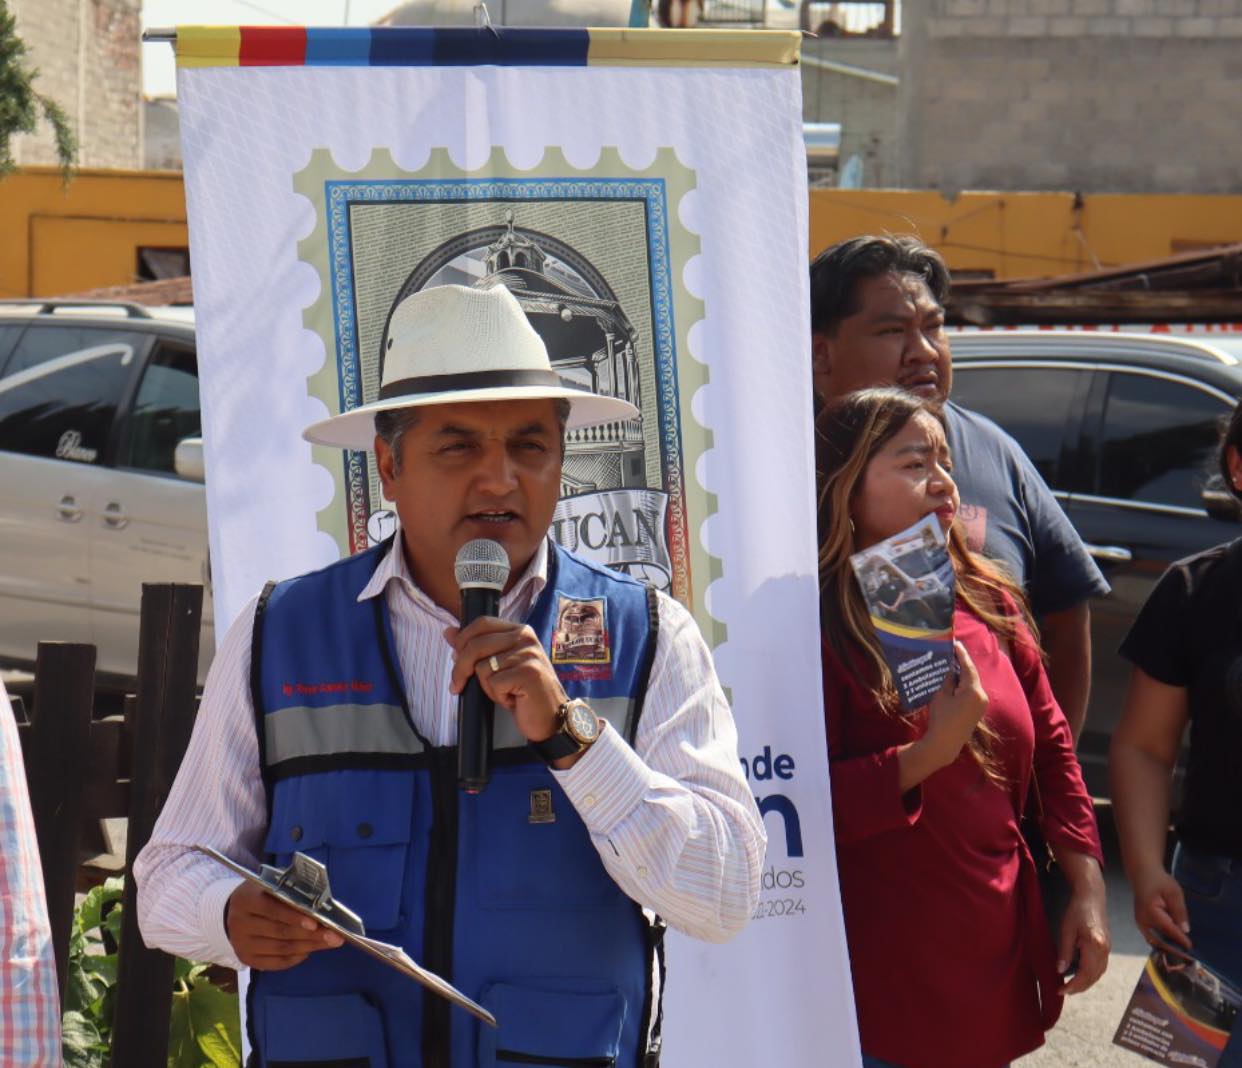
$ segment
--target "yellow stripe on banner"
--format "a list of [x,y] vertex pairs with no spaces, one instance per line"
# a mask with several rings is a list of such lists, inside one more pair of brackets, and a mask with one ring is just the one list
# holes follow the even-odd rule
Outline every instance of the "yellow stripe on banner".
[[735,30],[719,29],[663,29],[591,28],[588,65],[633,66],[658,66],[785,67],[797,65],[800,56],[801,34],[796,31]]
[[176,30],[176,54],[178,67],[187,68],[226,66],[238,66],[241,43],[241,29],[236,26],[178,26]]

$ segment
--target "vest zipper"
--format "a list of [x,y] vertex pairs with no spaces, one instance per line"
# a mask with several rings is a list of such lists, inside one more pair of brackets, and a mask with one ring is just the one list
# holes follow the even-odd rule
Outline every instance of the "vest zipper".
[[539,1056],[523,1052],[499,1049],[495,1054],[495,1060],[501,1062],[545,1066],[552,1068],[600,1068],[613,1068],[616,1063],[615,1057],[605,1056],[564,1058]]
[[[425,919],[423,937],[423,965],[447,980],[452,981],[454,923],[456,890],[458,822],[455,748],[438,747],[431,751],[431,769],[433,814],[425,896]],[[444,998],[424,992],[423,1051],[426,1068],[451,1068],[451,1004]]]

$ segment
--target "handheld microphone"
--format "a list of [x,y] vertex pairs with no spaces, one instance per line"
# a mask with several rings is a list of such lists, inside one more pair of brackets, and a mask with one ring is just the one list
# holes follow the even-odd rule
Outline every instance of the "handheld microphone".
[[[489,539],[475,539],[462,546],[455,558],[455,575],[461,594],[460,624],[464,628],[480,616],[498,616],[501,593],[508,579],[510,566],[506,551],[499,543]],[[458,698],[458,787],[468,793],[480,793],[490,780],[490,757],[492,749],[495,705],[483,690],[477,675],[472,675]]]

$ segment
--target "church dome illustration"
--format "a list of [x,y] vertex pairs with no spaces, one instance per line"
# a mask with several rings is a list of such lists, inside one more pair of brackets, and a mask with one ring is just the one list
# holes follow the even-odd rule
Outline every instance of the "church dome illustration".
[[[598,268],[572,246],[553,236],[517,226],[514,210],[505,210],[504,223],[470,231],[450,239],[426,256],[405,282],[392,306],[409,294],[432,285],[455,283],[489,289],[501,284],[510,290],[547,346],[552,367],[569,387],[626,399],[642,411],[642,391],[638,372],[637,331]],[[646,486],[646,471],[642,421],[638,418],[569,431],[560,491],[566,497],[618,488]]]

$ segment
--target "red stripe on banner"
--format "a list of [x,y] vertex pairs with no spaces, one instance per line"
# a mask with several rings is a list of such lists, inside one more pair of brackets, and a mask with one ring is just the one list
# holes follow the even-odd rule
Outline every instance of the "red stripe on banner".
[[268,27],[240,26],[241,40],[239,55],[239,66],[301,66],[305,61],[307,35],[305,27]]

